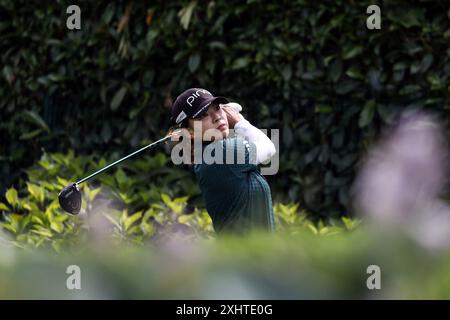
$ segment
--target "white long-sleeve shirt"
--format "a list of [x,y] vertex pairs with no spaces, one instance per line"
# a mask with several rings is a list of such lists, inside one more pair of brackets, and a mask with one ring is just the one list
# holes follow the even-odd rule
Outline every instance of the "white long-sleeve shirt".
[[247,120],[243,119],[236,123],[234,127],[235,133],[246,139],[250,142],[255,144],[256,150],[256,164],[259,164],[269,159],[276,154],[276,148],[273,142],[260,130],[254,126]]

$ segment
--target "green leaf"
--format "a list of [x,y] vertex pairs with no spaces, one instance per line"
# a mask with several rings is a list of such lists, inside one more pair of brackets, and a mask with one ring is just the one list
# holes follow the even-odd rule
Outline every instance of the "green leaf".
[[31,232],[39,235],[45,237],[51,238],[53,235],[50,230],[40,227],[42,228],[36,228],[38,229],[31,230]]
[[315,112],[318,113],[330,113],[334,110],[333,109],[330,105],[324,104],[317,104],[315,107]]
[[[148,45],[148,48],[151,48],[159,34],[158,30],[152,29],[150,29],[147,34],[146,37],[146,41]],[[183,51],[180,52],[184,53]]]
[[10,205],[15,206],[18,204],[18,194],[14,187],[13,187],[9,189],[8,189],[5,195],[6,199]]
[[448,30],[444,33],[443,37],[446,38],[450,38],[450,29],[446,29]]
[[171,199],[167,194],[163,193],[161,194],[161,198],[166,205],[169,206],[167,205],[172,204],[172,200]]
[[3,68],[3,73],[5,78],[9,84],[13,84],[12,83],[14,79],[14,75],[12,70],[10,66],[5,65]]
[[130,235],[136,235],[142,233],[142,230],[140,226],[133,226],[127,230],[127,234]]
[[391,13],[394,20],[406,28],[415,27],[413,26],[419,27],[423,25],[425,18],[424,14],[424,10],[420,8],[416,8],[412,9],[408,9],[404,10],[404,9],[395,10]]
[[0,210],[3,210],[9,212],[10,210],[11,209],[7,206],[6,205],[6,204],[0,202]]
[[309,222],[309,223],[306,224],[306,226],[313,234],[317,235],[319,232],[315,226],[313,224]]
[[64,188],[65,187],[69,184],[69,181],[65,179],[58,176],[56,177],[58,182],[60,186]]
[[120,225],[114,218],[109,215],[110,214],[104,213],[102,211],[102,215],[109,221],[119,230],[121,230],[121,226]]
[[88,192],[88,198],[90,202],[92,202],[100,191],[101,191],[101,190],[100,186],[99,188],[90,190]]
[[285,81],[289,81],[291,79],[292,73],[292,69],[290,65],[286,65],[283,69],[282,72],[283,80]]
[[233,62],[232,69],[235,70],[236,70],[244,68],[248,66],[250,62],[250,59],[247,57],[242,57],[237,59]]
[[64,229],[64,225],[61,223],[57,221],[52,221],[50,227],[53,230],[59,233],[62,233]]
[[22,206],[22,208],[30,212],[35,212],[39,211],[39,209],[37,203],[33,202],[25,202]]
[[360,226],[361,220],[348,218],[349,217],[342,217],[342,220],[347,230],[354,230],[359,224]]
[[32,139],[37,136],[44,131],[41,129],[37,129],[35,130],[21,134],[19,138],[19,140],[28,140]]
[[27,110],[23,112],[24,117],[29,121],[35,124],[43,130],[47,132],[50,132],[50,130],[46,123],[45,122],[41,117],[40,115],[35,112],[30,110]]
[[54,82],[59,82],[64,80],[64,77],[61,75],[52,73],[54,74],[48,74],[48,79]]
[[123,190],[127,185],[127,179],[128,179],[125,173],[122,169],[123,168],[119,168],[115,174],[114,176],[120,189]]
[[102,127],[101,133],[102,141],[106,143],[110,141],[112,134],[110,126],[107,122],[105,122]]
[[127,91],[127,88],[125,87],[121,87],[115,94],[111,102],[110,106],[111,110],[115,110],[119,107],[123,100]]
[[427,53],[423,58],[421,62],[421,71],[425,73],[429,68],[433,62],[434,59],[432,54],[431,53]]
[[351,59],[355,57],[363,52],[363,47],[361,46],[356,46],[352,47],[349,47],[344,50],[342,58],[345,60]]
[[135,213],[132,215],[126,218],[124,223],[124,227],[126,231],[128,231],[131,225],[141,218],[143,213],[143,211],[138,211],[140,212]]
[[180,18],[180,22],[184,29],[187,30],[189,26],[191,19],[193,11],[195,8],[197,4],[197,0],[192,0],[187,6],[181,9],[178,13],[178,17]]
[[359,68],[355,66],[351,66],[346,72],[346,75],[352,78],[359,79],[364,79],[364,77]]
[[178,222],[182,223],[183,224],[184,224],[189,221],[192,220],[193,216],[192,214],[183,214],[178,217]]
[[13,228],[14,232],[18,232],[18,230],[20,222],[20,216],[18,214],[14,213],[13,213],[8,216],[9,224],[12,228]]
[[118,194],[120,198],[124,203],[128,205],[132,203],[133,201],[133,196],[125,192],[118,192]]
[[188,63],[189,70],[193,73],[197,70],[200,64],[200,55],[196,53],[194,55],[190,56]]
[[179,197],[174,199],[173,202],[177,204],[184,204],[189,198],[189,196],[185,196],[183,197]]
[[153,223],[142,222],[141,225],[141,229],[143,230],[144,234],[148,236],[152,236],[155,233],[156,229]]
[[208,44],[209,48],[214,49],[219,49],[224,50],[226,49],[226,45],[222,42],[218,41],[210,41],[212,42],[208,42]]
[[372,121],[375,111],[375,101],[373,100],[371,100],[367,102],[362,111],[360,114],[359,123],[359,127],[361,127],[361,128],[366,126]]
[[393,65],[393,70],[396,71],[403,70],[408,68],[409,64],[405,62],[398,62]]
[[340,81],[335,85],[335,89],[336,93],[343,95],[349,94],[351,92],[357,88],[360,83],[361,82],[351,79],[344,79]]
[[180,199],[173,200],[167,195],[163,193],[162,195],[161,193],[161,197],[166,206],[170,208],[173,212],[177,214],[181,214],[183,210],[184,204],[183,198],[178,198]]
[[45,193],[43,188],[31,183],[27,182],[27,187],[28,191],[34,199],[36,199],[39,203],[43,204],[45,196]]
[[101,18],[106,24],[109,24],[111,21],[114,15],[115,11],[115,7],[114,3],[109,3],[107,7],[105,9]]
[[37,224],[44,225],[44,221],[39,217],[37,215],[33,214],[31,220],[33,223]]
[[338,60],[333,61],[330,66],[330,77],[333,82],[337,82],[341,76],[342,72],[342,62],[339,58]]
[[410,84],[412,85],[406,85],[399,90],[399,94],[402,95],[409,95],[414,93],[422,91],[421,90],[421,86],[414,84]]
[[16,233],[16,229],[11,225],[3,222],[1,224],[0,222],[0,227],[9,231],[15,234]]

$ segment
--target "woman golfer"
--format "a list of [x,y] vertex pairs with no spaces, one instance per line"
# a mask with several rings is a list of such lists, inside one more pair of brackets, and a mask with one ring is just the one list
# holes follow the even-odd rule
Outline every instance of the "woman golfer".
[[[183,137],[189,137],[188,141],[193,149],[194,170],[201,191],[206,204],[206,208],[212,220],[214,228],[217,233],[234,233],[243,234],[255,229],[274,232],[274,218],[270,188],[266,180],[260,172],[259,164],[271,158],[276,152],[276,148],[270,139],[261,131],[249,123],[233,106],[239,105],[231,103],[224,97],[214,97],[209,91],[199,88],[191,88],[179,95],[171,108],[171,121],[174,126],[184,128]],[[215,161],[204,159],[210,154]],[[198,143],[191,143],[195,139],[202,142]],[[234,132],[229,131],[234,128]]]

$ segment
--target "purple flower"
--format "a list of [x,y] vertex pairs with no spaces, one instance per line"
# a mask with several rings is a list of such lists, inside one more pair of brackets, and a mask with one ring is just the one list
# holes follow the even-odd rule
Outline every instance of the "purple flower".
[[433,117],[422,112],[411,111],[401,115],[393,126],[385,132],[380,142],[369,151],[354,185],[354,205],[357,211],[368,216],[372,221],[380,224],[403,228],[424,244],[434,247],[444,243],[450,244],[450,208],[438,199],[439,195],[445,187],[448,174],[448,154],[443,131],[437,120]]

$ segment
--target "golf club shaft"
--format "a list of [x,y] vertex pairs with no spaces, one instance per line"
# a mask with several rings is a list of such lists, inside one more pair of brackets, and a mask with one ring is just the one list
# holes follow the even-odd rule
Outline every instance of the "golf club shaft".
[[171,135],[169,135],[165,137],[142,148],[116,161],[101,169],[82,179],[75,183],[77,185],[101,173],[118,164],[135,155],[143,151],[167,140],[170,139]]

